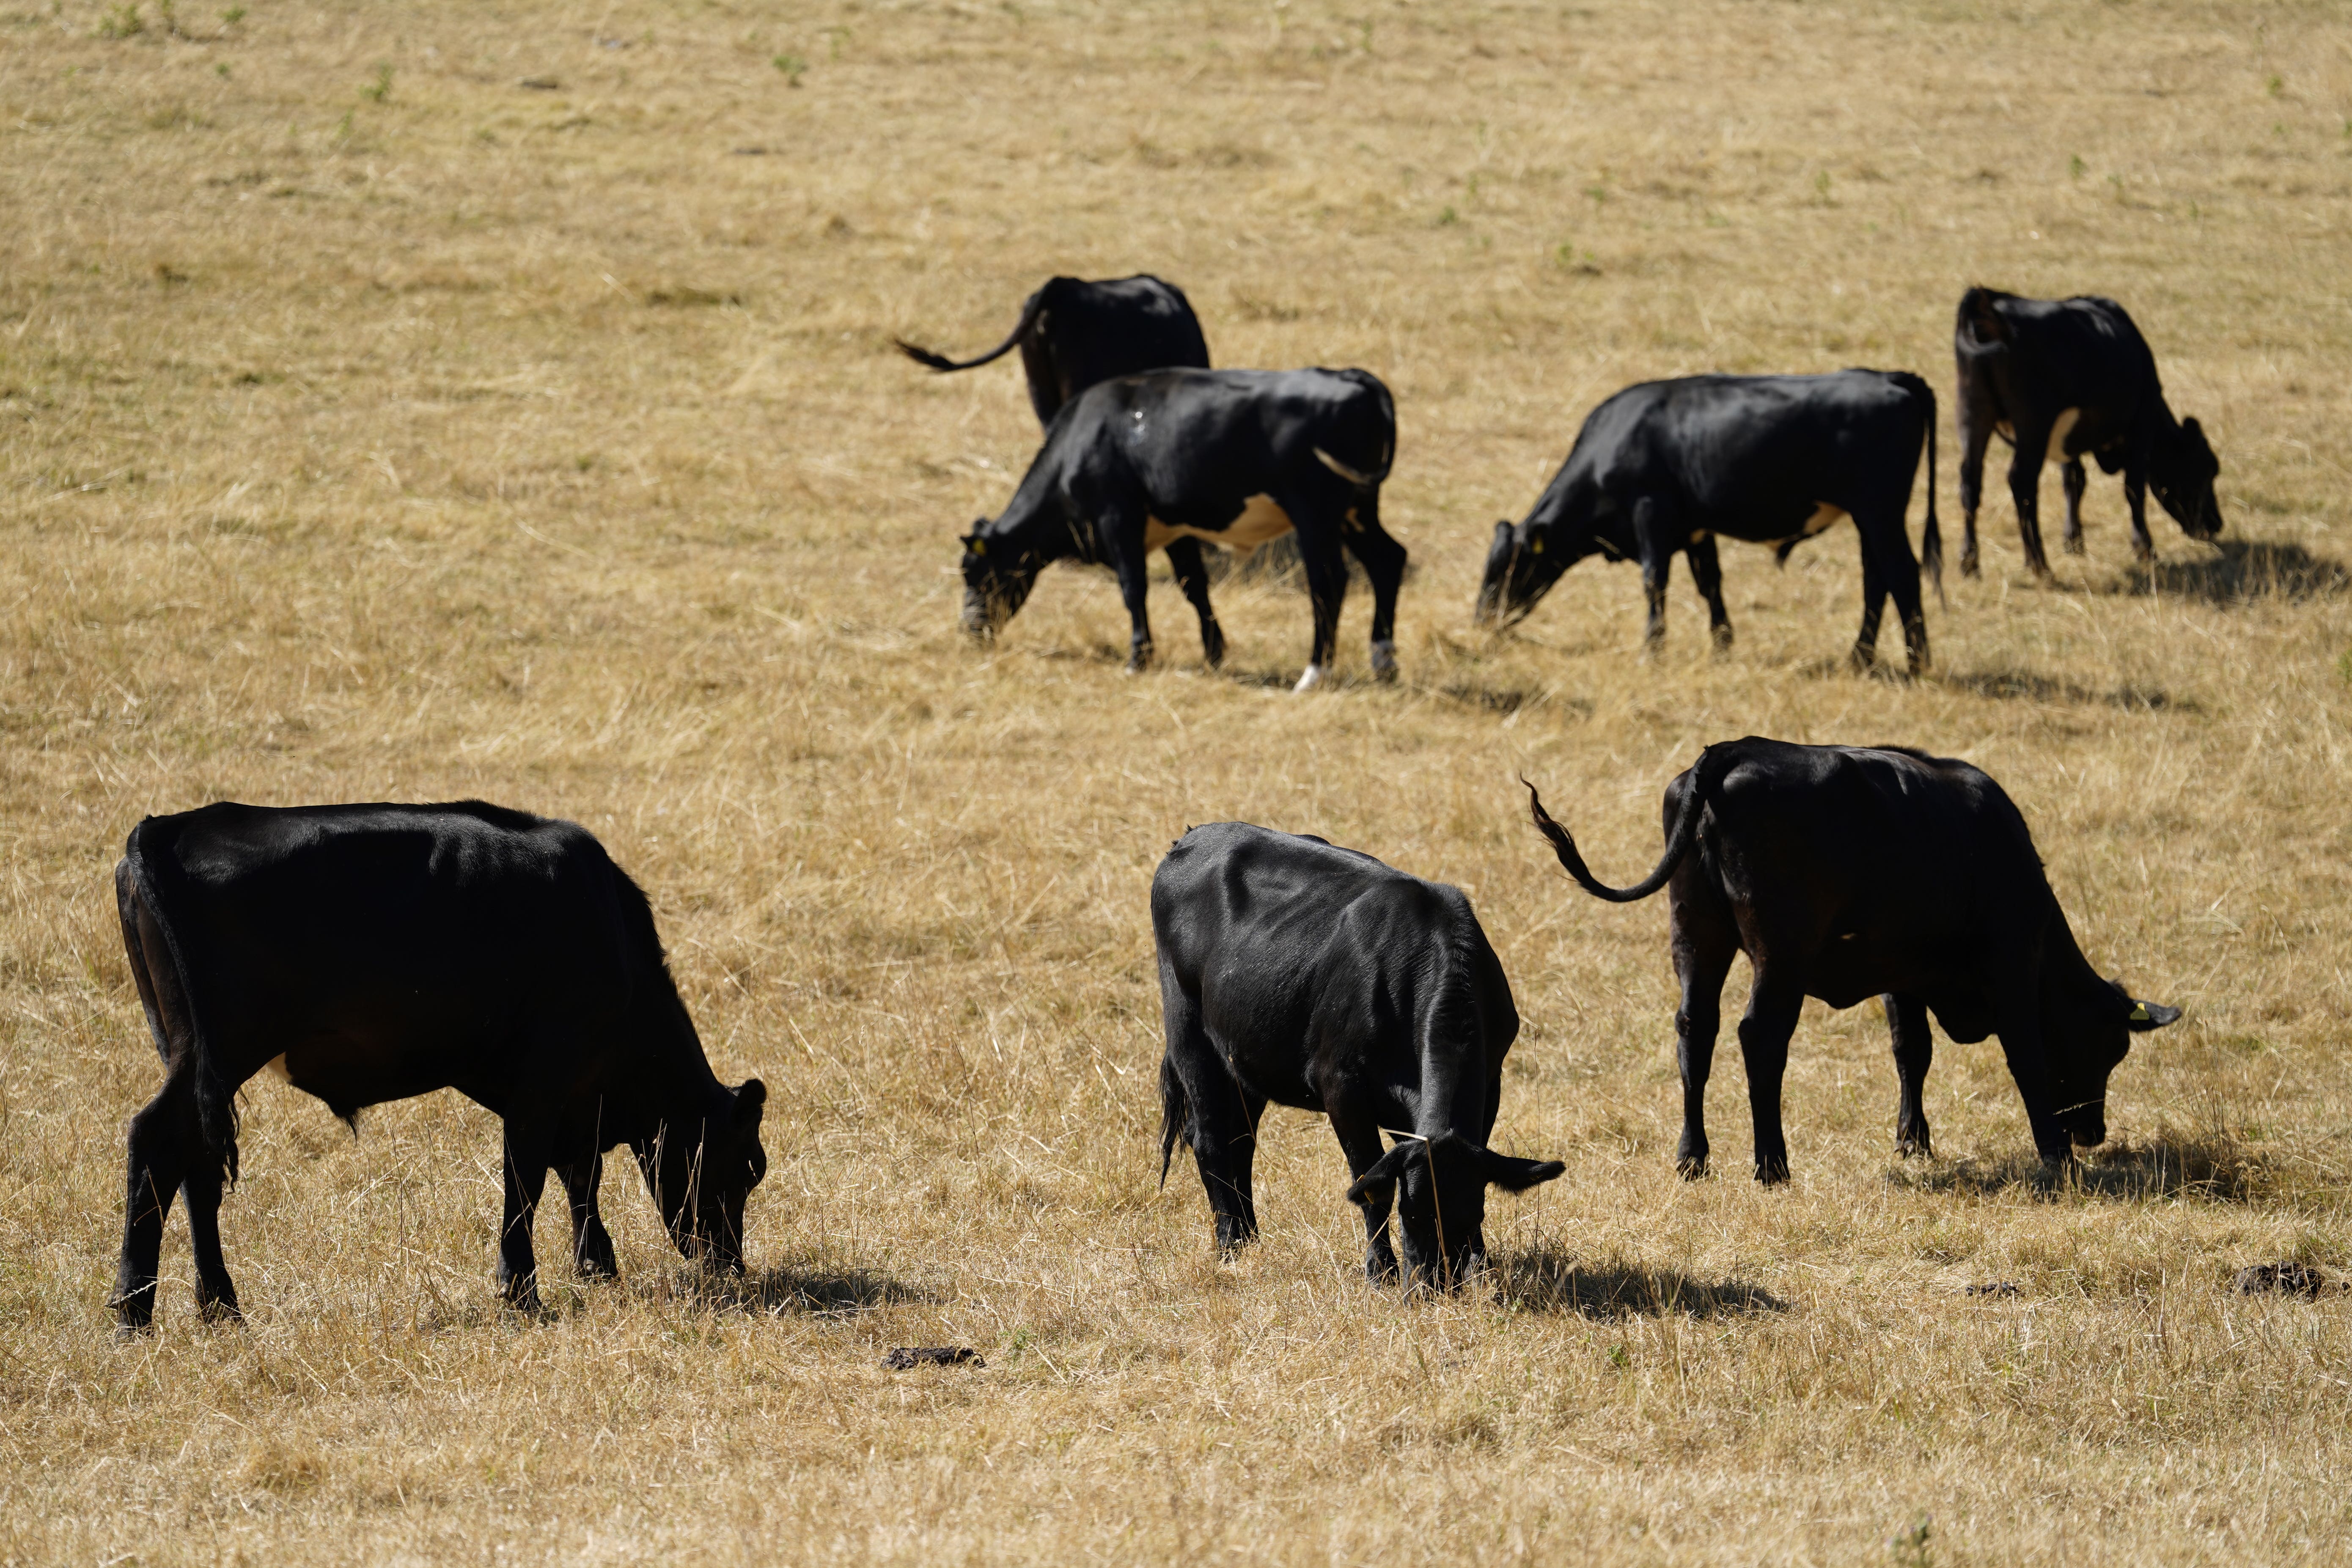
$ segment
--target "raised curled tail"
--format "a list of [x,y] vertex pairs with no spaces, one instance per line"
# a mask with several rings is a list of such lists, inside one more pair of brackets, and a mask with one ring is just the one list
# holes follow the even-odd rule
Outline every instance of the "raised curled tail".
[[1162,1150],[1162,1167],[1160,1177],[1160,1186],[1163,1191],[1172,1159],[1172,1151],[1191,1119],[1188,1098],[1171,1061],[1163,1058],[1160,1075],[1160,1089],[1163,1101]]
[[1544,810],[1535,785],[1521,778],[1529,791],[1533,824],[1550,844],[1562,867],[1588,893],[1612,902],[1632,902],[1645,899],[1664,886],[1696,842],[1700,816],[1731,764],[1731,759],[1706,748],[1689,772],[1691,784],[1660,862],[1645,879],[1628,889],[1613,889],[1601,882],[1589,870],[1570,835]]
[[1943,584],[1943,550],[1937,505],[1937,418],[1936,393],[1925,379],[1909,372],[1895,372],[1890,377],[1908,394],[1924,401],[1927,479],[1925,520],[1919,559],[1937,594],[1939,607],[1948,608]]
[[893,339],[894,344],[909,358],[937,372],[955,372],[984,365],[1004,355],[1019,345],[1033,330],[1045,304],[1046,289],[1042,289],[1030,296],[1011,335],[994,348],[977,357],[959,362],[898,338]]
[[[202,1142],[232,1187],[239,1174],[238,1119],[234,1089],[220,1073],[180,926],[188,903],[185,875],[158,818],[143,818],[127,838],[124,861],[137,895],[163,935],[170,984],[177,991],[177,1010],[187,1021],[192,1058],[187,1064]],[[150,963],[150,980],[162,983],[167,976],[154,974]],[[142,953],[133,952],[133,963],[142,961]],[[167,1060],[167,1071],[181,1066]]]

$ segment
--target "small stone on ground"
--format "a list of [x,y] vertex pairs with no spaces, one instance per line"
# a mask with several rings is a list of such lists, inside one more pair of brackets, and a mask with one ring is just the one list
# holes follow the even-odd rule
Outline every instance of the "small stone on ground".
[[2234,1293],[2248,1295],[2273,1292],[2315,1298],[2328,1286],[2326,1276],[2312,1267],[2292,1262],[2281,1262],[2253,1266],[2242,1269],[2235,1277],[2231,1288]]
[[883,1358],[883,1365],[887,1370],[902,1371],[924,1365],[946,1366],[967,1365],[976,1368],[984,1368],[986,1364],[983,1358],[974,1350],[962,1347],[896,1347]]

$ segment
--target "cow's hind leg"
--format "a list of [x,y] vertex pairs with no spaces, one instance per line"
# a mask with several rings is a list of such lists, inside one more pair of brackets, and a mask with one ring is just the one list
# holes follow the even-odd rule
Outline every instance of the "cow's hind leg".
[[206,1322],[241,1321],[242,1312],[222,1251],[218,1225],[224,1182],[218,1163],[199,1156],[183,1180],[181,1194],[186,1205],[195,1272],[195,1299],[200,1314]]
[[1803,994],[1801,986],[1786,979],[1768,959],[1759,964],[1747,1009],[1738,1028],[1748,1087],[1754,1135],[1755,1173],[1759,1184],[1775,1184],[1788,1181],[1789,1166],[1781,1114],[1781,1090],[1790,1037],[1800,1016]]
[[[1909,672],[1914,679],[1926,675],[1931,663],[1917,560],[1912,553],[1904,522],[1903,508],[1896,506],[1886,510],[1855,514],[1855,522],[1862,540],[1865,582],[1865,612],[1862,636],[1869,642],[1873,658],[1878,625],[1878,592],[1891,596],[1903,628]],[[1868,663],[1858,643],[1856,659]],[[1870,585],[1874,573],[1878,587]]]
[[2065,517],[2061,546],[2066,553],[2079,555],[2084,552],[2081,519],[2081,507],[2086,485],[2084,466],[2079,458],[2067,458],[2062,465],[2062,485],[2065,506]]
[[541,1310],[532,1240],[532,1225],[550,1166],[551,1142],[544,1130],[519,1119],[509,1119],[505,1128],[503,1163],[504,1201],[497,1277],[500,1295],[508,1304],[534,1315]]
[[1713,646],[1717,653],[1727,652],[1733,645],[1734,634],[1722,595],[1722,575],[1716,541],[1711,533],[1692,542],[1685,549],[1694,583],[1708,606]]
[[2015,446],[2008,478],[2017,516],[2021,542],[2029,567],[2036,577],[2047,581],[2052,575],[2043,547],[2038,512],[2039,477],[2050,433],[2045,426],[2029,429],[2021,425],[2015,431]]
[[1891,1030],[1894,1059],[1898,1078],[1898,1110],[1895,1131],[1897,1152],[1905,1156],[1929,1156],[1932,1152],[1930,1129],[1923,1107],[1924,1081],[1932,1061],[1933,1045],[1923,1001],[1916,997],[1889,993],[1881,998]]
[[[1313,637],[1309,665],[1293,689],[1303,693],[1321,684],[1334,659],[1338,630],[1347,585],[1347,571],[1336,528],[1328,527],[1318,513],[1312,522],[1304,522],[1297,531],[1312,608]],[[1285,510],[1297,521],[1301,521],[1301,509],[1286,504]]]
[[1349,514],[1349,523],[1342,539],[1347,548],[1364,567],[1373,595],[1373,611],[1370,637],[1370,663],[1376,679],[1394,680],[1397,671],[1394,639],[1394,618],[1399,593],[1408,558],[1407,548],[1385,531],[1379,520],[1377,490],[1361,494]]
[[1213,669],[1221,666],[1225,646],[1224,637],[1212,608],[1207,573],[1199,541],[1184,535],[1167,544],[1166,552],[1180,588],[1195,610],[1199,620],[1204,662]]
[[1161,983],[1166,1047],[1161,1071],[1165,1138],[1181,1138],[1193,1152],[1197,1170],[1213,1213],[1217,1247],[1227,1255],[1256,1237],[1252,1188],[1255,1130],[1266,1101],[1252,1096],[1234,1081],[1201,1020],[1199,1001],[1162,962]]
[[110,1300],[121,1328],[131,1331],[146,1328],[152,1319],[162,1238],[173,1196],[186,1179],[194,1161],[203,1156],[193,1095],[184,1073],[173,1072],[153,1100],[132,1117],[129,1129],[124,1237],[115,1288]]
[[1637,498],[1631,513],[1640,558],[1647,610],[1644,636],[1644,652],[1654,653],[1662,646],[1664,635],[1669,567],[1673,553],[1679,542],[1673,539],[1669,506],[1654,495]]
[[1863,571],[1863,614],[1855,642],[1850,655],[1851,667],[1857,671],[1868,671],[1875,663],[1875,652],[1888,586],[1867,537],[1861,538],[1861,561]]
[[1097,522],[1097,537],[1103,542],[1119,584],[1131,624],[1130,652],[1126,668],[1129,674],[1140,673],[1150,666],[1153,653],[1153,641],[1148,616],[1148,572],[1140,523],[1113,511],[1106,512]]
[[1670,925],[1670,943],[1681,992],[1675,1020],[1678,1064],[1683,1090],[1684,1120],[1676,1153],[1676,1170],[1685,1179],[1696,1180],[1706,1174],[1710,1148],[1705,1126],[1704,1103],[1720,1024],[1720,994],[1738,950],[1737,928],[1706,889],[1675,889]]
[[618,1269],[613,1242],[600,1215],[599,1195],[604,1163],[601,1152],[561,1168],[559,1173],[566,1191],[573,1237],[573,1263],[576,1275],[586,1279],[610,1279],[617,1277]]

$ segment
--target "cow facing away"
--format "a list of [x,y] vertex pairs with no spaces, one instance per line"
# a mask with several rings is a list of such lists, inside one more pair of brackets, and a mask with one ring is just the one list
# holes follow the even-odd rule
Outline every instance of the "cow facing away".
[[1029,394],[1041,426],[1048,426],[1063,405],[1087,388],[1107,379],[1166,367],[1210,368],[1209,353],[1200,323],[1181,289],[1148,273],[1108,281],[1054,277],[1027,299],[1013,333],[994,349],[961,363],[896,338],[893,342],[910,358],[938,372],[955,372],[987,364],[1019,347]]
[[576,1268],[588,1277],[616,1272],[612,1243],[597,1210],[604,1152],[629,1144],[671,1237],[682,1254],[740,1270],[745,1197],[766,1170],[758,1133],[766,1089],[755,1078],[730,1090],[716,1079],[669,973],[646,898],[583,828],[476,802],[432,805],[357,805],[272,809],[225,803],[142,822],[131,834],[115,878],[126,953],[166,1076],[162,1090],[130,1122],[125,1237],[113,1306],[127,1329],[151,1321],[163,1222],[175,1188],[187,1201],[199,1309],[215,1319],[239,1314],[216,1228],[223,1185],[238,1173],[236,1090],[267,1066],[349,1121],[365,1106],[452,1087],[504,1119],[504,1198],[498,1278],[506,1300],[537,1309],[531,1222],[550,1166],[560,1172],[570,1201]]
[[[1355,1179],[1347,1194],[1364,1214],[1369,1277],[1382,1283],[1398,1275],[1387,1226],[1392,1201],[1400,1212],[1405,1266],[1413,1279],[1456,1280],[1479,1266],[1487,1185],[1516,1192],[1558,1177],[1563,1166],[1504,1156],[1486,1147],[1498,1107],[1503,1063],[1520,1026],[1506,976],[1465,896],[1321,839],[1229,822],[1190,829],[1171,849],[1152,881],[1151,907],[1165,1023],[1161,1184],[1179,1139],[1192,1148],[1224,1251],[1256,1237],[1252,1175],[1256,1126],[1268,1101],[1327,1114]],[[1384,1152],[1381,1130],[1402,1130]]]
[[1169,369],[1103,382],[1081,394],[1058,414],[1010,503],[995,520],[981,519],[962,542],[965,631],[989,639],[1021,608],[1044,566],[1066,558],[1113,568],[1132,622],[1129,672],[1145,669],[1154,650],[1146,608],[1148,552],[1165,548],[1177,580],[1199,617],[1204,659],[1213,668],[1222,661],[1225,640],[1213,615],[1199,542],[1206,540],[1243,552],[1296,529],[1314,615],[1312,657],[1296,689],[1318,686],[1332,661],[1347,577],[1342,549],[1362,563],[1372,588],[1371,668],[1383,680],[1394,675],[1393,620],[1408,552],[1381,525],[1378,497],[1396,448],[1393,405],[1383,384],[1363,370],[1227,371]]
[[1685,1111],[1676,1164],[1689,1177],[1705,1173],[1709,1153],[1702,1107],[1717,1031],[1720,993],[1736,954],[1746,953],[1755,978],[1738,1033],[1749,1086],[1757,1180],[1778,1184],[1789,1175],[1780,1099],[1790,1039],[1808,994],[1841,1010],[1878,994],[1890,1024],[1899,1090],[1896,1140],[1905,1154],[1931,1151],[1921,1091],[1932,1056],[1928,1015],[1958,1044],[1998,1035],[2042,1159],[2056,1163],[2105,1140],[2108,1078],[2128,1051],[2131,1035],[2174,1022],[2179,1010],[2136,1000],[2086,961],[2047,879],[2021,815],[1993,779],[1969,765],[1902,748],[1812,747],[1752,737],[1710,746],[1664,792],[1665,856],[1643,883],[1620,890],[1593,879],[1571,838],[1529,790],[1533,819],[1570,876],[1591,895],[1628,902],[1669,888],[1671,951],[1682,994],[1675,1020]]
[[1929,468],[1923,554],[1940,588],[1941,542],[1935,510],[1935,398],[1925,382],[1910,373],[1855,369],[1822,375],[1706,376],[1639,384],[1613,395],[1588,416],[1563,466],[1523,521],[1496,523],[1475,613],[1478,622],[1509,624],[1525,617],[1569,566],[1591,554],[1640,563],[1649,609],[1644,642],[1653,648],[1663,640],[1669,566],[1675,552],[1686,553],[1695,584],[1708,604],[1715,645],[1727,649],[1732,639],[1716,545],[1717,536],[1777,546],[1782,562],[1796,545],[1850,517],[1856,526],[1863,564],[1864,612],[1852,658],[1858,668],[1874,662],[1884,603],[1892,595],[1905,635],[1911,673],[1924,673],[1930,658],[1919,589],[1920,568],[1906,532],[1906,517],[1923,443]]
[[2060,463],[2066,510],[2063,544],[2068,553],[2083,552],[2080,510],[2086,481],[2082,457],[2093,455],[2106,474],[2121,472],[2132,524],[2135,558],[2148,560],[2154,552],[2144,512],[2148,489],[2191,539],[2211,540],[2223,525],[2214,489],[2219,463],[2197,419],[2177,421],[2165,399],[2151,350],[2124,309],[2112,300],[2088,296],[2055,300],[2028,299],[1979,287],[1968,289],[1958,309],[1955,336],[1961,449],[1958,479],[1965,531],[1959,568],[1969,576],[1979,571],[1976,528],[1986,451],[1996,434],[2014,447],[2008,478],[2027,563],[2037,577],[2050,576],[2037,514],[2040,475],[2045,462]]

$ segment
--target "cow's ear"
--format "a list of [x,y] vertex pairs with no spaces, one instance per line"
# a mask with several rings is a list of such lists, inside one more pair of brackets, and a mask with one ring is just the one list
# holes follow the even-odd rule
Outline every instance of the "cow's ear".
[[761,1121],[767,1093],[763,1081],[756,1078],[746,1080],[734,1093],[733,1109],[733,1122],[739,1130],[749,1131],[756,1129]]
[[2189,416],[2182,422],[2182,430],[2189,437],[2201,439],[2203,436],[2200,422],[2194,416]]
[[1477,1150],[1478,1173],[1485,1182],[1511,1192],[1520,1192],[1557,1178],[1564,1173],[1564,1164],[1557,1161],[1536,1162],[1500,1154],[1491,1150]]
[[1507,537],[1511,533],[1513,526],[1508,519],[1498,520],[1496,526],[1495,536],[1497,542]]
[[2126,1017],[2126,1027],[2132,1033],[2144,1033],[2166,1026],[2179,1020],[2182,1016],[2182,1009],[2160,1004],[2134,1000]]
[[1380,1160],[1351,1184],[1346,1194],[1349,1202],[1362,1205],[1374,1191],[1392,1186],[1415,1160],[1424,1158],[1423,1140],[1410,1139],[1397,1143]]

